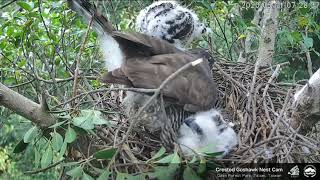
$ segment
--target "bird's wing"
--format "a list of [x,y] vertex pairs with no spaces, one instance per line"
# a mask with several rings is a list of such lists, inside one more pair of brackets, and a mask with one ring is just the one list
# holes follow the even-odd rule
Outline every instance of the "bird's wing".
[[[105,82],[124,84],[123,79],[129,80],[132,84],[132,87],[152,89],[159,87],[165,79],[184,65],[196,59],[188,54],[178,53],[176,54],[166,54],[153,56],[144,60],[140,58],[133,58],[125,62],[121,67],[122,79],[120,80],[112,77],[113,73],[106,74]],[[217,91],[216,90],[216,86],[211,76],[208,76],[209,72],[201,66],[194,66],[179,75],[164,87],[162,91],[164,96],[168,98],[175,99],[177,104],[183,105],[188,104],[193,105],[198,108],[194,110],[202,110],[210,108],[214,105],[216,98]]]
[[126,85],[132,87],[133,87],[133,85],[131,81],[126,77],[121,69],[122,68],[118,68],[114,70],[109,72],[104,73],[100,78],[100,81],[106,83],[113,83]]
[[146,57],[155,55],[166,54],[177,53],[182,51],[176,48],[176,47],[164,40],[160,39],[144,34],[136,32],[128,32],[124,33],[120,32],[115,32],[114,31],[113,36],[119,44],[120,45],[122,50],[126,56],[130,58],[135,57]]

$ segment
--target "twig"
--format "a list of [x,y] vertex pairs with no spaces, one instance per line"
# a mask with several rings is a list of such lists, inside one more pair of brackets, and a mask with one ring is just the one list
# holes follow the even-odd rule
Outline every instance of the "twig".
[[213,14],[215,18],[222,33],[227,46],[227,47],[231,61],[233,61],[231,49],[229,45],[228,38],[227,40],[226,34],[221,25],[220,22],[217,17],[215,13],[213,11]]
[[216,62],[214,65],[217,69],[218,69],[220,73],[229,79],[239,87],[246,92],[248,91],[244,86],[237,81],[224,71],[223,70]]
[[35,81],[34,77],[32,80],[19,84],[14,85],[10,86],[7,87],[12,88],[18,88],[18,87],[26,85],[33,82],[34,81]]
[[291,91],[291,89],[289,89],[285,100],[284,103],[284,104],[281,111],[279,116],[277,118],[275,122],[275,124],[272,129],[269,135],[269,138],[271,138],[275,132],[275,131],[279,125],[280,121],[280,120],[285,112],[287,105],[288,104]]
[[18,0],[13,0],[9,2],[8,3],[3,5],[3,6],[0,7],[0,9],[2,9],[8,6]]
[[27,171],[23,173],[25,174],[35,174],[46,171],[58,165],[66,159],[62,159],[62,160],[56,162],[52,164],[45,168],[35,170],[31,171]]
[[98,89],[86,92],[79,94],[65,102],[60,104],[53,107],[51,108],[54,109],[61,106],[65,105],[73,101],[78,98],[94,93],[100,93],[110,91],[120,91],[120,90],[136,92],[143,93],[153,93],[157,90],[156,89],[152,89],[136,88],[104,88],[102,89]]
[[275,70],[270,78],[267,83],[265,88],[263,92],[263,103],[265,111],[265,113],[268,119],[271,120],[267,105],[266,100],[266,98],[265,98],[269,87],[272,81],[278,76],[280,69],[280,65],[277,65],[276,69]]
[[[74,80],[74,76],[64,79],[55,78],[55,82],[57,83],[61,83],[69,81]],[[78,78],[78,79],[83,78],[85,78],[91,80],[96,80],[97,78],[97,76],[81,76],[79,77]],[[38,79],[37,77],[37,80],[42,81],[49,84],[53,84],[54,83],[51,79],[51,81],[49,80],[43,79],[39,77]]]
[[[87,43],[88,36],[90,29],[91,26],[93,21],[93,17],[91,17],[87,30],[85,34],[84,39],[80,48],[80,50],[77,56],[76,62],[76,66],[74,76],[74,80],[72,93],[72,97],[75,97],[77,94],[78,79],[80,63],[81,56],[83,51],[85,47],[86,41]],[[75,104],[73,103],[72,102],[71,107],[74,107]]]

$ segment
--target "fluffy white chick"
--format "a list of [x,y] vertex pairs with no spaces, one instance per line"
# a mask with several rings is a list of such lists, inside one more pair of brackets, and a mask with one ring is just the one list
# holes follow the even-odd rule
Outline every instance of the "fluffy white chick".
[[197,112],[196,114],[186,118],[183,124],[179,130],[179,135],[178,142],[180,145],[182,152],[186,155],[191,155],[195,152],[200,153],[200,155],[205,148],[205,152],[223,152],[223,155],[219,157],[221,157],[227,154],[233,147],[237,145],[237,137],[235,131],[230,127],[230,123],[228,124],[225,122],[221,112],[216,109],[212,109],[210,110],[201,112]]

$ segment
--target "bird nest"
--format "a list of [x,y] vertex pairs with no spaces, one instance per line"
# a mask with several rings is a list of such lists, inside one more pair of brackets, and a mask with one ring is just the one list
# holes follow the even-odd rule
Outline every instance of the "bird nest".
[[[218,107],[223,109],[229,112],[230,116],[229,120],[235,124],[234,128],[238,136],[238,145],[226,156],[222,159],[216,159],[217,163],[233,162],[232,164],[259,162],[289,163],[296,162],[319,162],[320,159],[317,146],[319,142],[315,137],[315,133],[311,132],[306,135],[299,134],[296,130],[289,126],[289,112],[294,90],[298,84],[291,84],[277,83],[276,78],[279,72],[280,66],[256,68],[253,64],[239,63],[224,61],[220,61],[215,64],[213,68],[213,76],[218,85],[219,95],[219,102]],[[150,133],[142,127],[138,128],[133,128],[127,139],[123,142],[122,147],[116,157],[109,166],[117,170],[128,172],[141,172],[141,167],[145,170],[153,166],[146,162],[160,149],[160,135]],[[117,147],[124,137],[129,127],[128,117],[122,113],[115,115],[108,115],[108,120],[112,119],[114,126],[102,127],[97,127],[97,134],[99,138],[90,145],[98,149],[104,149],[110,147]],[[122,105],[118,100],[122,93],[117,91],[110,94],[108,101],[113,100],[113,108],[118,108]],[[116,110],[123,112],[121,108]]]

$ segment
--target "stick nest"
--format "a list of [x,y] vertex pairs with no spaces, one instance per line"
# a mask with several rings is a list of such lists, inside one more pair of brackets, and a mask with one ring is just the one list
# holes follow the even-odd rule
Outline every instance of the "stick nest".
[[[296,130],[289,126],[291,101],[294,93],[294,88],[298,88],[298,84],[291,84],[277,83],[276,78],[280,67],[262,67],[255,70],[254,64],[237,63],[224,61],[220,61],[215,64],[213,68],[213,76],[218,85],[219,93],[219,107],[229,112],[230,116],[229,120],[235,124],[234,128],[238,135],[238,146],[224,158],[216,160],[218,162],[232,162],[233,164],[259,162],[265,163],[270,162],[278,163],[319,162],[319,135],[313,130],[305,135],[299,134]],[[151,158],[160,148],[160,140],[159,135],[147,132],[143,127],[133,129],[127,141],[123,145],[111,167],[129,172],[136,172],[151,167],[145,162]],[[122,113],[108,115],[107,119],[112,121],[115,126],[109,127],[97,127],[97,134],[99,138],[95,137],[95,141],[91,141],[88,145],[92,153],[98,150],[116,146],[121,141],[129,127],[128,118]],[[121,96],[122,92],[110,92],[108,97],[103,101],[107,103],[107,108],[122,112],[121,105]]]

